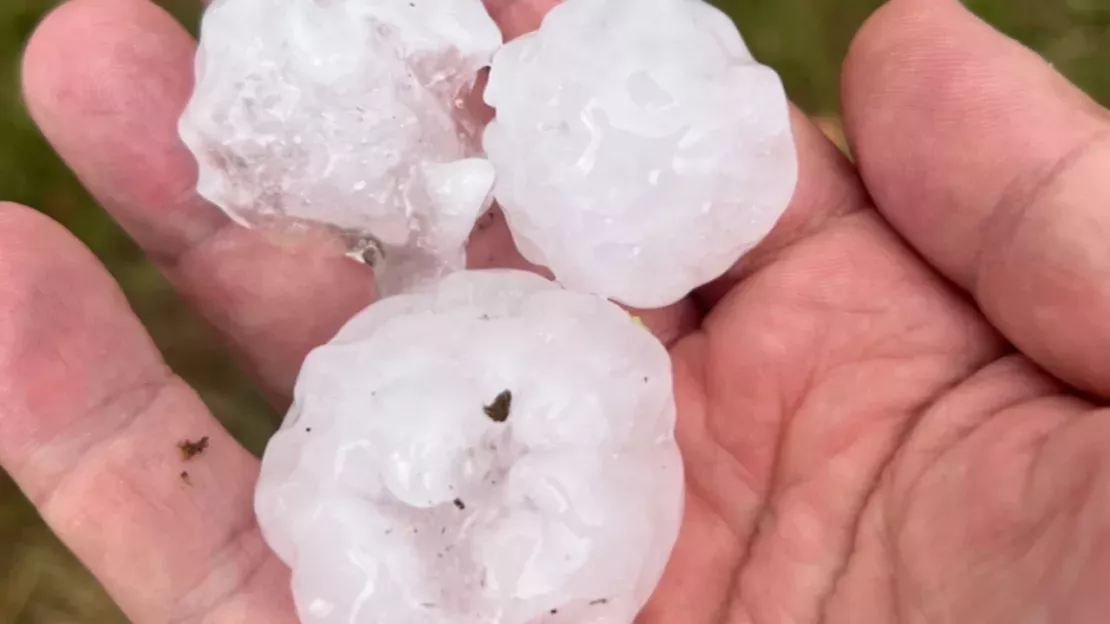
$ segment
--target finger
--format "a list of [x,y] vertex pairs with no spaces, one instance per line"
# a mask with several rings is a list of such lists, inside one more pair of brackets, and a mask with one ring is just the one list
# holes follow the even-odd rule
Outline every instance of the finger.
[[[38,213],[8,204],[0,206],[0,463],[34,502],[49,525],[100,580],[134,622],[198,621],[206,614],[232,614],[249,606],[262,616],[257,621],[289,622],[286,571],[267,551],[253,520],[252,501],[258,462],[218,425],[192,390],[169,371],[113,281],[89,253],[64,230]],[[184,462],[177,443],[209,437],[208,450]]]
[[506,41],[510,40],[539,28],[541,21],[548,11],[564,0],[483,0],[486,7],[491,16],[499,25]]
[[[369,270],[342,257],[336,241],[310,237],[278,239],[271,234],[240,228],[195,194],[196,163],[177,137],[177,119],[190,94],[195,43],[169,15],[146,0],[73,0],[52,13],[39,27],[28,46],[24,63],[24,87],[28,106],[45,135],[93,194],[138,242],[181,292],[239,353],[267,389],[285,399],[307,352],[331,337],[339,326],[372,299]],[[471,254],[512,264],[513,251],[488,247],[507,243],[496,238],[473,241]],[[663,334],[676,332],[665,314],[648,323]]]
[[78,0],[62,5],[41,24],[28,46],[24,63],[24,87],[29,109],[47,138],[89,189],[134,238],[180,290],[247,360],[251,368],[272,389],[288,389],[307,350],[330,337],[337,326],[370,300],[370,286],[365,269],[339,256],[332,245],[314,239],[278,240],[237,226],[195,194],[196,164],[177,138],[176,120],[189,96],[195,43],[167,13],[145,0]]
[[893,0],[877,13],[858,35],[845,67],[843,90],[847,131],[867,185],[884,216],[929,261],[972,294],[985,314],[1015,345],[1059,377],[1083,389],[1110,396],[1110,245],[1110,212],[1104,206],[1109,187],[1104,176],[1110,165],[1110,125],[1105,112],[1058,74],[1044,60],[981,22],[953,0]]

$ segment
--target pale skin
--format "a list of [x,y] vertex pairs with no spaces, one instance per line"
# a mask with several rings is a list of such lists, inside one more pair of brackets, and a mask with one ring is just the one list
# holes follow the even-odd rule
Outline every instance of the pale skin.
[[[679,407],[679,436],[689,477],[686,520],[664,579],[639,621],[645,624],[947,622],[1103,622],[1110,606],[1110,322],[1110,116],[1036,56],[970,15],[955,0],[892,0],[862,27],[843,70],[844,118],[857,163],[849,163],[800,112],[793,116],[802,178],[787,215],[769,238],[724,278],[669,309],[643,315],[672,350]],[[224,432],[189,387],[170,372],[110,277],[72,235],[28,208],[5,204],[0,209],[0,460],[67,545],[83,560],[135,623],[294,623],[287,569],[266,549],[253,518],[251,500],[259,462]],[[189,94],[194,40],[148,0],[74,0],[46,19],[27,50],[24,77],[27,102],[41,129],[88,187],[240,356],[279,407],[285,404],[301,358],[369,300],[368,271],[316,240],[275,241],[235,226],[192,192],[194,166],[175,136],[175,119]],[[509,35],[533,29],[551,0],[488,1]],[[473,241],[476,265],[519,265],[501,223],[493,222]],[[178,441],[204,435],[211,444],[189,467],[191,486],[181,483]]]

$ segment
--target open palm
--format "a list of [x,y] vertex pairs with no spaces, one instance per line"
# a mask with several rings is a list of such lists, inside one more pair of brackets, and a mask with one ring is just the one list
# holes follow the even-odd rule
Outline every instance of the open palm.
[[[1097,622],[1110,611],[1110,413],[1099,408],[1110,392],[1110,117],[1038,58],[979,22],[952,0],[891,0],[858,35],[845,70],[843,95],[848,134],[859,163],[851,164],[799,113],[794,118],[802,175],[795,200],[774,234],[725,277],[677,306],[648,315],[649,323],[672,348],[679,405],[679,437],[689,472],[687,520],[663,582],[641,619],[650,624],[861,622]],[[259,463],[220,428],[191,389],[169,371],[108,274],[67,232],[27,208],[0,206],[0,461],[135,622],[294,623],[287,571],[261,540],[250,505]],[[302,357],[369,301],[368,272],[317,241],[270,239],[233,225],[193,194],[194,165],[175,135],[175,119],[189,94],[194,41],[148,0],[74,0],[46,19],[28,48],[24,78],[28,102],[43,131],[86,184],[238,353],[277,402],[289,393]],[[518,264],[502,222],[486,223],[471,246],[475,265]],[[487,0],[510,35],[529,30],[552,0]],[[210,450],[190,464],[190,486],[182,486],[174,444],[208,435]]]

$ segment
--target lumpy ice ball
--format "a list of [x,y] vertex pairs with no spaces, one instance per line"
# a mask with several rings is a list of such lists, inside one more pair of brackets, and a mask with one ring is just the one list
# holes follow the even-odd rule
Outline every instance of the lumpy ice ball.
[[487,201],[493,181],[492,166],[480,156],[480,125],[464,105],[478,73],[501,43],[501,33],[478,0],[216,0],[206,12],[201,31],[195,92],[180,122],[180,135],[199,161],[199,192],[244,225],[323,224],[342,234],[356,253],[371,245],[404,260],[426,264],[411,271],[462,267],[464,241]]
[[785,93],[776,72],[755,62],[729,17],[701,0],[567,0],[549,12],[538,31],[508,43],[495,55],[485,98],[496,110],[496,119],[485,131],[484,146],[498,174],[495,192],[521,253],[534,263],[547,266],[560,282],[572,289],[600,294],[639,308],[667,306],[721,274],[768,233],[784,211],[796,185],[797,165]]
[[506,270],[455,273],[436,283],[377,302],[351,320],[334,340],[309,355],[296,386],[294,406],[266,451],[255,506],[266,540],[293,570],[293,591],[302,622],[318,624],[629,624],[655,587],[674,544],[682,515],[683,471],[674,436],[675,413],[669,357],[661,344],[619,307],[598,297],[567,291],[534,274]]

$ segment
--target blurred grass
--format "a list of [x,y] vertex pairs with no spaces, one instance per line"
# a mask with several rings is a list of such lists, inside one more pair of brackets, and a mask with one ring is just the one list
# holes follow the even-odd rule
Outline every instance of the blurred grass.
[[[215,414],[252,450],[260,450],[273,423],[255,390],[194,315],[182,306],[166,283],[112,221],[104,215],[40,137],[21,105],[17,65],[22,47],[39,19],[55,4],[54,0],[0,0],[0,199],[15,201],[43,210],[75,233],[101,258],[119,282],[173,368],[195,385]],[[837,92],[839,66],[852,35],[880,0],[719,0],[736,19],[757,56],[780,71],[794,101],[811,114],[834,136],[838,133]],[[110,623],[125,621],[91,577],[45,527],[11,481],[0,472],[0,622],[16,624]],[[1110,0],[969,0],[965,3],[1004,31],[1033,47],[1100,101],[1110,101]],[[198,16],[197,0],[164,0],[160,2],[191,28]]]

